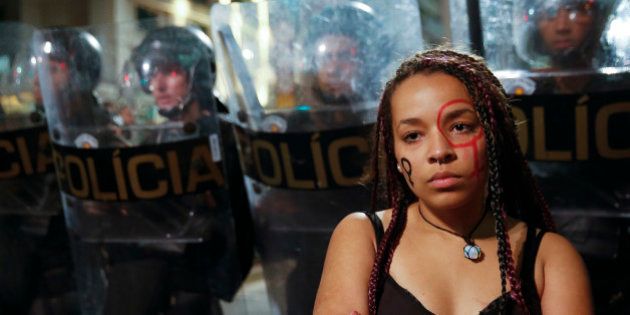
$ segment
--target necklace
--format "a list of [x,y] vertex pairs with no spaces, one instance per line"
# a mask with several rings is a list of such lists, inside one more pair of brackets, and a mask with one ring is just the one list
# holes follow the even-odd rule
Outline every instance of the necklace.
[[439,226],[429,221],[423,214],[419,205],[418,206],[418,211],[423,220],[430,225],[435,228],[459,237],[463,239],[466,243],[463,249],[464,253],[464,257],[472,261],[476,262],[480,261],[483,256],[483,252],[482,252],[480,247],[474,243],[472,236],[478,228],[485,217],[487,212],[487,208],[482,216],[468,235],[466,236]]

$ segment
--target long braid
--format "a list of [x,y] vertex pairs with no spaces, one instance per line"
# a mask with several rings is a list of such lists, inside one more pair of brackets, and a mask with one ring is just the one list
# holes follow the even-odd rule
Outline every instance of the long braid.
[[527,309],[522,292],[520,279],[517,275],[509,235],[507,232],[507,215],[503,195],[503,188],[501,185],[501,176],[499,163],[502,159],[497,149],[496,141],[498,136],[493,131],[499,129],[499,119],[497,119],[498,112],[493,109],[491,97],[488,93],[484,93],[483,98],[483,102],[485,106],[479,106],[478,111],[482,117],[486,114],[484,109],[487,109],[487,119],[481,119],[487,121],[485,130],[486,136],[489,166],[489,186],[491,194],[490,205],[495,221],[495,231],[497,235],[498,244],[497,255],[498,253],[501,269],[502,293],[506,292],[504,276],[507,276],[511,289],[510,291],[512,296],[522,308]]
[[380,173],[379,162],[381,158],[380,149],[381,134],[382,134],[384,129],[383,125],[383,116],[381,113],[383,109],[382,106],[379,110],[377,122],[376,127],[374,130],[374,140],[372,152],[371,168],[371,172],[368,179],[372,181],[373,188],[371,191],[371,208],[372,212],[376,212],[378,204],[379,204],[378,199],[379,186],[381,182],[380,179]]
[[[482,123],[487,143],[488,169],[488,194],[486,206],[490,207],[495,223],[495,231],[498,243],[497,252],[499,259],[502,293],[507,292],[507,285],[509,281],[511,297],[527,311],[521,288],[521,281],[517,274],[509,238],[507,222],[508,211],[521,211],[519,217],[530,225],[550,229],[553,225],[547,206],[528,168],[519,146],[513,117],[504,90],[499,81],[487,68],[479,58],[445,50],[432,50],[413,56],[402,63],[395,75],[386,85],[380,102],[373,156],[384,162],[372,161],[372,176],[374,181],[372,201],[378,200],[379,190],[389,206],[393,208],[390,223],[377,250],[376,256],[370,278],[368,298],[370,314],[375,314],[378,306],[378,299],[396,247],[406,224],[408,204],[416,198],[410,190],[403,176],[396,172],[396,161],[394,157],[390,100],[397,86],[406,79],[416,74],[423,73],[443,72],[458,78],[466,87]],[[513,164],[521,164],[516,170],[518,179],[512,182],[509,181]],[[380,187],[381,176],[388,185],[384,192]],[[510,196],[509,208],[506,208],[506,196]],[[381,171],[380,166],[386,167]]]
[[[371,314],[375,314],[378,306],[377,295],[381,290],[385,279],[384,275],[388,272],[391,264],[394,252],[406,223],[407,213],[407,204],[404,199],[403,194],[400,190],[400,185],[398,181],[389,181],[388,186],[389,204],[393,206],[392,216],[386,231],[379,245],[370,278],[368,293],[368,306]],[[395,165],[395,161],[391,161],[388,157],[386,160],[386,173],[389,178],[396,178],[397,174],[394,173],[392,163]],[[388,153],[387,156],[392,156],[388,154],[394,150],[390,140],[384,138],[384,150]]]
[[[518,161],[514,168],[519,168],[523,176],[523,184],[528,186],[536,197],[532,200],[534,203],[534,207],[541,210],[537,213],[539,217],[531,217],[532,222],[536,222],[538,226],[543,227],[547,230],[551,231],[555,231],[555,225],[549,210],[549,207],[539,188],[526,160],[519,144],[516,132],[505,133],[505,141],[509,142],[509,146],[514,149],[510,151],[513,155],[508,157],[508,160]],[[513,128],[516,129],[515,118],[510,105],[504,97],[505,91],[498,80],[485,66],[483,69],[487,77],[493,78],[494,85],[500,89],[499,97],[501,96],[500,102],[504,102],[508,106],[499,106],[498,108],[504,118],[505,125],[513,125]],[[493,109],[490,105],[488,108]]]
[[[383,172],[385,178],[392,179],[387,181],[387,187],[384,198],[389,206],[393,208],[390,222],[379,244],[369,282],[368,297],[368,306],[371,314],[375,314],[378,306],[378,294],[382,289],[386,273],[388,273],[395,249],[406,224],[407,212],[407,208],[410,198],[410,193],[403,178],[396,170],[396,161],[392,158],[394,154],[391,131],[391,116],[389,100],[391,96],[387,91],[394,91],[390,82],[386,87],[381,101],[377,123],[377,132],[381,134],[376,138],[373,150],[373,154],[383,159],[382,164],[385,168],[382,172],[380,169],[380,161],[372,161],[373,168],[372,177],[379,178]],[[373,185],[374,190],[377,185]],[[378,198],[373,197],[373,200]]]

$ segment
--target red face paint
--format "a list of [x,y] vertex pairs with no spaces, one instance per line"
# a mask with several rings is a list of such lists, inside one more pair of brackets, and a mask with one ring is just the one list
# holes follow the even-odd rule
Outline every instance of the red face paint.
[[438,128],[440,132],[451,146],[455,148],[465,148],[469,147],[473,149],[474,165],[474,170],[470,177],[476,177],[478,181],[480,173],[483,168],[480,164],[479,154],[478,149],[479,141],[483,139],[484,135],[482,127],[479,132],[469,141],[462,143],[453,143],[442,129],[441,126],[442,112],[448,107],[457,104],[463,103],[467,104],[472,105],[468,100],[462,99],[455,99],[442,104],[438,112],[437,123]]

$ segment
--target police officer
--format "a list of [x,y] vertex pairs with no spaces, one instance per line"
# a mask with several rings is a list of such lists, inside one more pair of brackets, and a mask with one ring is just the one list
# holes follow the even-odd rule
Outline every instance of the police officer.
[[[342,5],[327,6],[320,12],[311,18],[308,26],[305,56],[307,60],[307,75],[311,77],[311,82],[312,95],[304,95],[315,97],[315,104],[334,105],[345,105],[373,98],[378,94],[378,83],[376,78],[379,74],[378,70],[383,68],[383,63],[379,64],[378,60],[387,60],[388,56],[379,55],[375,53],[375,47],[388,44],[379,32],[381,25],[377,20],[373,9],[365,4],[357,1],[352,1]],[[307,103],[311,100],[303,99],[302,103]]]
[[[100,246],[85,245],[85,258],[95,257],[107,278],[102,294],[103,314],[222,314],[219,299],[231,300],[250,268],[252,256],[251,232],[247,222],[247,206],[235,201],[245,199],[240,195],[230,204],[221,191],[205,191],[201,193],[170,197],[165,200],[140,200],[124,204],[126,212],[139,213],[153,230],[171,231],[172,225],[185,231],[192,230],[201,232],[197,240],[188,239],[177,241],[158,238],[147,244],[141,237],[133,241],[134,226],[127,225],[128,231],[122,231],[130,239],[124,244],[105,243]],[[124,78],[137,78],[137,82],[122,82],[152,96],[156,109],[160,116],[156,131],[145,134],[144,139],[134,145],[160,145],[205,137],[212,133],[219,134],[215,102],[212,92],[214,77],[213,51],[208,36],[193,28],[168,26],[152,30],[133,51],[130,59],[132,67],[127,67]],[[233,176],[227,176],[230,195],[243,193],[240,172]],[[229,170],[237,160],[234,156],[226,156],[225,162]],[[242,235],[237,235],[232,222],[236,223]],[[226,155],[235,150],[229,151],[223,140]],[[232,177],[240,181],[231,182]]]
[[[216,117],[211,117],[216,110],[215,100],[212,91],[215,75],[214,56],[212,46],[207,36],[197,29],[170,26],[158,29],[150,33],[134,51],[131,59],[143,90],[153,96],[158,112],[163,118],[170,122],[181,122],[187,127],[183,130],[176,131],[172,130],[166,133],[185,131],[195,135],[208,133],[207,127]],[[176,134],[167,135],[163,132],[153,141],[158,142],[168,141],[168,137],[178,138]],[[179,137],[185,136],[180,133]]]
[[[41,72],[36,81],[36,91],[41,91],[43,98],[49,100],[47,115],[51,129],[51,138],[57,144],[80,147],[102,147],[124,145],[124,141],[110,132],[109,128],[114,126],[110,116],[102,105],[95,92],[101,76],[102,59],[102,49],[97,39],[88,32],[76,29],[54,28],[42,33],[38,41],[42,44],[38,49],[42,58],[46,59],[43,66],[47,68]],[[41,84],[46,84],[46,89],[40,88]]]
[[597,76],[593,68],[599,66],[606,66],[604,53],[605,47],[601,47],[600,40],[612,7],[612,1],[600,0],[565,0],[543,1],[536,0],[524,3],[517,17],[516,49],[519,56],[531,65],[533,71],[542,73],[549,72],[564,72],[564,74],[551,77],[542,76],[536,83],[536,93],[552,92],[558,94],[580,93],[585,91],[612,90],[620,86],[619,78],[615,77]]
[[333,125],[338,128],[365,124],[365,118],[362,113],[368,103],[376,99],[380,90],[379,81],[390,58],[387,47],[388,42],[381,32],[381,25],[377,19],[372,7],[357,1],[351,1],[344,4],[327,6],[309,20],[304,48],[305,67],[300,76],[296,99],[299,110],[292,112],[288,120],[288,131],[304,131],[323,130]]

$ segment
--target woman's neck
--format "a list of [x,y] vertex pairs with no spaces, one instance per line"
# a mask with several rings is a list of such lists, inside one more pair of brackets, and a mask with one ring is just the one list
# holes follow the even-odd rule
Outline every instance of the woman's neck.
[[429,222],[423,222],[432,229],[436,226],[467,237],[479,224],[481,220],[487,221],[491,217],[486,214],[483,199],[477,202],[465,204],[465,206],[453,208],[442,208],[432,207],[420,200],[417,204],[412,205],[408,210],[415,212],[419,220]]

